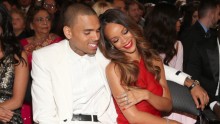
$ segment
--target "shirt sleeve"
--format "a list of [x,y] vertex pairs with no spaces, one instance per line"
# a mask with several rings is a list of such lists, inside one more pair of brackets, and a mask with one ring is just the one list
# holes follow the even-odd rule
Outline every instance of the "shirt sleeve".
[[185,80],[188,76],[190,79],[191,76],[181,71],[179,71],[173,68],[166,65],[164,65],[166,79],[172,81],[173,81],[181,85],[184,85]]

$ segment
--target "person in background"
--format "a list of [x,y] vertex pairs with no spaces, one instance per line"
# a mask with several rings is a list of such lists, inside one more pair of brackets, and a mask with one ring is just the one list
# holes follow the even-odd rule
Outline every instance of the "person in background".
[[58,23],[57,19],[58,20],[60,16],[60,11],[58,10],[60,10],[59,6],[57,2],[57,0],[43,0],[43,2],[42,6],[48,11],[51,16],[52,27],[51,28],[51,32],[56,33],[57,33],[57,27]]
[[183,47],[181,42],[177,40],[177,30],[176,24],[180,21],[178,20],[179,16],[177,8],[173,5],[168,3],[158,3],[154,8],[150,14],[145,19],[144,31],[144,35],[148,42],[150,42],[152,46],[160,55],[163,60],[163,63],[176,69],[182,71],[183,59]]
[[[216,115],[220,120],[220,71],[220,41],[219,43],[220,35],[220,31],[216,29],[212,28],[216,26],[213,26],[213,27],[209,29],[212,31],[210,38],[207,38],[193,44],[191,53],[189,57],[189,61],[187,65],[186,70],[189,74],[191,74],[193,78],[195,78],[199,80],[201,85],[205,88],[208,93],[210,97],[209,107],[207,107],[207,109],[211,109]],[[217,2],[216,19],[219,20],[220,18],[219,14],[220,12],[220,1]]]
[[19,7],[26,15],[28,13],[29,9],[32,5],[33,2],[34,4],[34,0],[18,0]]
[[4,5],[5,7],[9,12],[13,9],[17,9],[18,7],[18,5],[17,0],[2,0],[0,3]]
[[143,27],[144,25],[144,18],[142,18],[142,14],[139,12],[141,11],[140,8],[140,3],[138,1],[134,0],[125,0],[125,8],[127,15],[133,19],[140,27]]
[[[50,32],[51,28],[51,17],[47,10],[41,7],[36,7],[38,6],[29,9],[31,10],[28,12],[27,19],[27,23],[26,27],[30,30],[33,31],[33,36],[23,39],[20,41],[24,49],[28,56],[28,61],[31,71],[32,59],[32,53],[33,51],[49,45],[55,43],[59,42],[62,38],[55,34]],[[24,124],[32,124],[32,110],[31,103],[27,102],[25,102],[22,108],[22,116],[24,120]],[[32,87],[29,87],[28,86],[26,95],[31,95],[30,88]],[[30,80],[32,80],[31,77]]]
[[21,40],[21,44],[22,44],[28,56],[28,60],[30,66],[31,65],[32,55],[32,53],[33,51],[54,43],[58,42],[63,39],[57,35],[53,33],[51,33],[51,26],[52,22],[51,21],[51,17],[47,10],[41,7],[34,7],[29,9],[31,9],[27,16],[27,26],[26,24],[27,29],[28,29],[33,32],[33,36]]
[[111,9],[113,8],[112,4],[108,2],[104,1],[99,1],[95,3],[92,7],[94,9],[98,16],[101,14],[103,14],[106,10]]
[[26,30],[26,17],[24,13],[22,13],[24,12],[18,9],[12,9],[12,12],[11,10],[10,14],[12,18],[13,32],[14,30],[15,35],[18,39],[19,40],[29,37],[29,36]]
[[[100,16],[101,30],[100,49],[106,58],[110,59],[111,61],[106,68],[106,73],[107,79],[115,101],[116,110],[118,115],[117,120],[118,124],[140,123],[161,124],[177,124],[177,122],[172,120],[165,119],[161,117],[161,111],[168,112],[172,109],[172,104],[169,89],[166,82],[163,64],[159,56],[149,45],[145,40],[141,28],[130,18],[124,13],[119,10],[115,9],[110,9]],[[132,94],[128,94],[128,90],[132,92]]]
[[[178,21],[179,16],[177,8],[174,5],[166,3],[158,3],[146,19],[144,29],[144,36],[146,37],[147,41],[149,41],[154,49],[159,53],[162,59],[164,64],[174,68],[178,70],[182,71],[183,63],[183,47],[181,41],[177,41],[177,31],[176,24]],[[182,113],[172,112],[172,114],[168,117],[182,123],[193,124],[196,122],[196,117],[189,117],[185,115]]]
[[117,9],[121,10],[121,11],[126,13],[125,6],[125,0],[113,0],[113,6]]
[[186,30],[188,30],[191,26],[195,24],[195,23],[198,19],[198,11],[199,3],[193,2],[191,3],[187,3],[189,4],[184,5],[184,11],[183,9],[184,13],[183,11],[184,15],[183,16],[180,30],[179,35]]
[[7,10],[1,5],[0,6],[0,123],[15,124],[23,124],[23,121],[22,121],[20,109],[22,105],[26,90],[29,74],[29,72],[26,53],[23,51],[21,46],[19,42],[14,35],[10,16]]
[[199,8],[198,9],[198,14],[199,18],[195,23],[194,25],[193,25],[188,29],[181,33],[180,37],[180,41],[182,42],[184,50],[183,68],[183,71],[186,71],[187,73],[186,69],[189,59],[190,53],[191,55],[192,46],[197,42],[210,39],[210,38],[215,35],[212,35],[212,30],[209,30],[217,23],[218,19],[215,17],[219,16],[219,13],[216,13],[218,9],[217,10],[217,5],[215,1],[216,0],[203,0],[200,4]]

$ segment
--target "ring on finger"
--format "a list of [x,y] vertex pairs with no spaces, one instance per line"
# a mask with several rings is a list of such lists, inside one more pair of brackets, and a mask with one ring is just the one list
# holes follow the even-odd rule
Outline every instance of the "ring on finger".
[[123,93],[122,96],[123,97],[127,97],[127,93]]
[[124,101],[128,101],[128,97],[126,97],[128,96],[124,97]]

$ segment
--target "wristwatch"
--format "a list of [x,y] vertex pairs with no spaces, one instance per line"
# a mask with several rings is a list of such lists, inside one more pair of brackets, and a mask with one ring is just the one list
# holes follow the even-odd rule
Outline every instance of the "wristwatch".
[[187,88],[190,90],[192,90],[196,85],[200,85],[199,81],[198,80],[194,80],[194,81],[190,87]]

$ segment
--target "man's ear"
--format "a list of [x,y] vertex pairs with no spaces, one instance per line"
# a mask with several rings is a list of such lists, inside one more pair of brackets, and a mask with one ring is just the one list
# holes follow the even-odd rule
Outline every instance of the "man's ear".
[[67,26],[64,26],[63,29],[64,34],[67,39],[71,39],[72,37],[71,28]]

